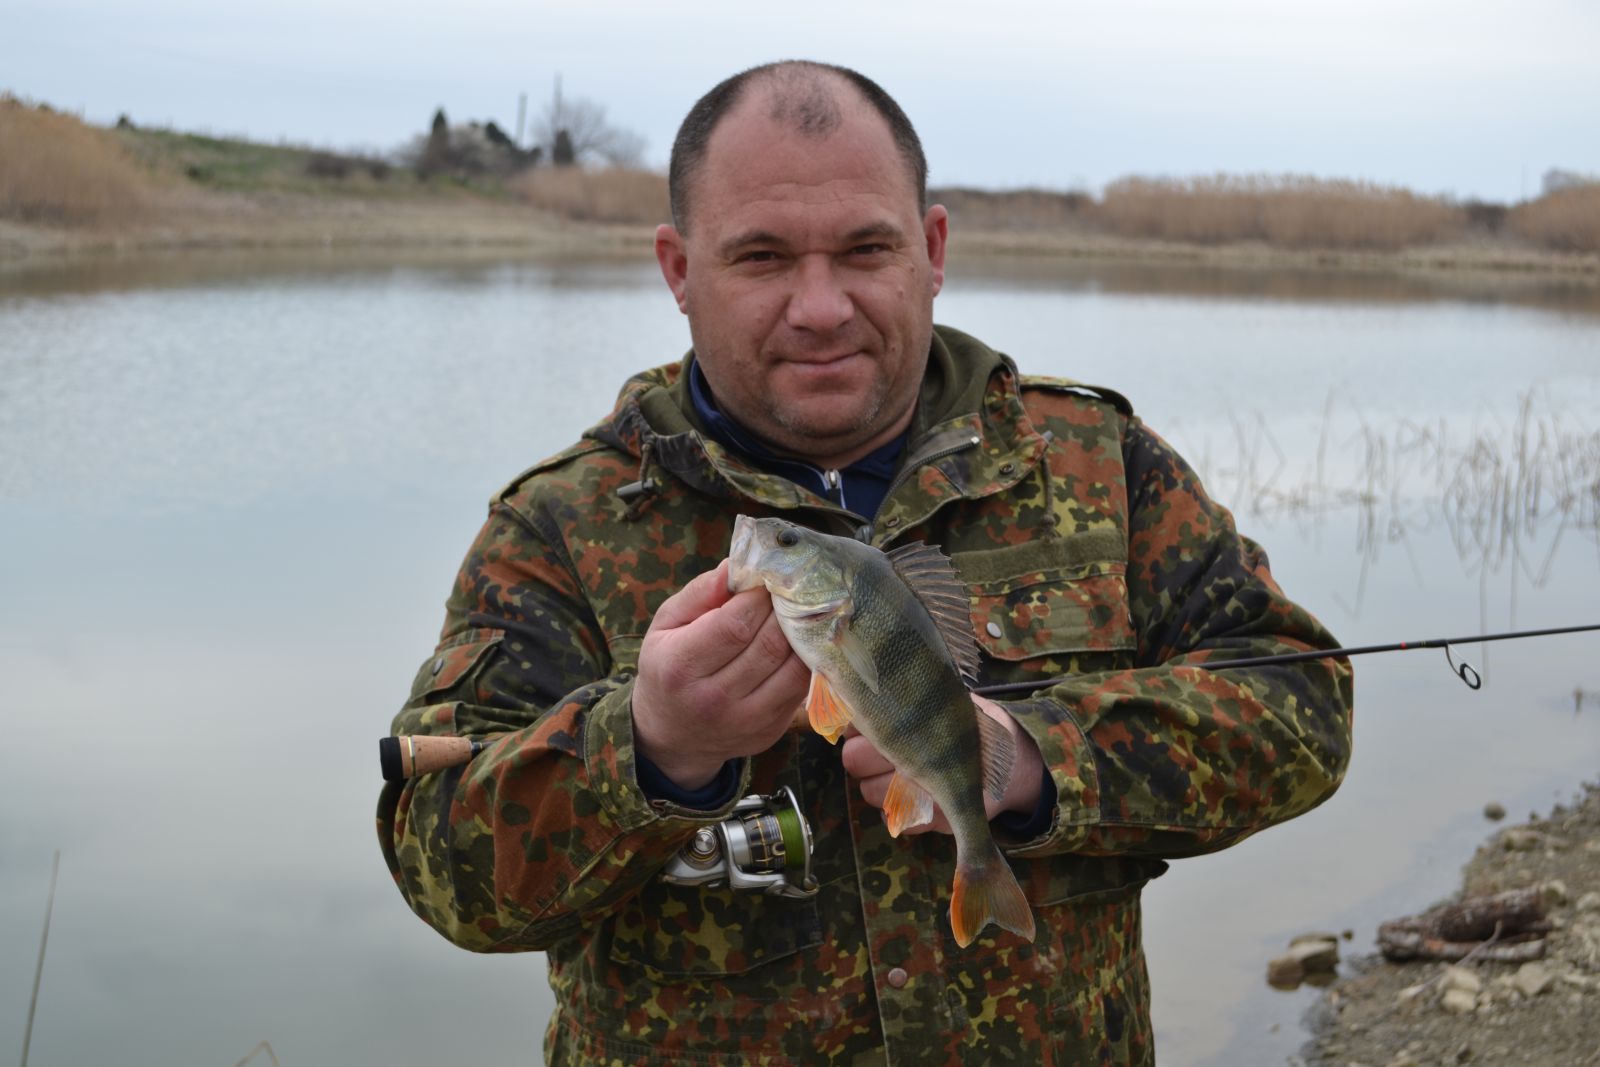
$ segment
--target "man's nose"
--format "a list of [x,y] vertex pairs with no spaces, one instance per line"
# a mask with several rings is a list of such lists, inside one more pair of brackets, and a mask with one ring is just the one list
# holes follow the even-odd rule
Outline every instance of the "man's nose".
[[831,332],[848,323],[854,314],[854,303],[837,274],[830,256],[808,256],[801,259],[796,276],[795,286],[788,303],[786,321],[792,328],[822,333]]

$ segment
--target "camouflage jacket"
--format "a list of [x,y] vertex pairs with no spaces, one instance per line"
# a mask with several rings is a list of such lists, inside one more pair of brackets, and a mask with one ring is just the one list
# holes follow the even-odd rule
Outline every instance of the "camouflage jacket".
[[[1134,1064],[1153,1060],[1138,894],[1169,858],[1211,851],[1314,807],[1337,787],[1349,757],[1351,678],[1346,664],[1323,661],[1229,673],[1196,668],[1203,661],[1334,646],[1332,636],[1278,590],[1262,553],[1204,493],[1193,472],[1113,394],[1020,375],[1010,361],[971,338],[940,326],[902,467],[873,524],[747,463],[695,429],[679,365],[649,371],[628,382],[612,415],[565,452],[527,471],[498,496],[457,577],[440,645],[419,672],[393,730],[494,739],[470,765],[386,787],[379,807],[379,832],[393,876],[414,911],[453,942],[476,951],[545,950],[556,1004],[544,1047],[550,1063]],[[820,892],[808,901],[662,883],[658,870],[696,831],[729,813],[686,809],[642,793],[635,772],[629,692],[643,633],[662,600],[725,556],[736,513],[775,514],[884,546],[921,539],[943,546],[968,586],[986,684],[1066,677],[1006,707],[1038,743],[1059,795],[1051,826],[1037,839],[1004,843],[1038,920],[1032,945],[992,927],[964,951],[953,944],[948,917],[954,842],[940,833],[894,839],[843,774],[837,749],[799,732],[741,766],[740,794],[792,786],[814,830]]]

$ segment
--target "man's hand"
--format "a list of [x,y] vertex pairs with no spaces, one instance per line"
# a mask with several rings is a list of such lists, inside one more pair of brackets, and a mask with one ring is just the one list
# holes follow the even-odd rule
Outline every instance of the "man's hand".
[[764,588],[729,594],[726,560],[713,571],[700,575],[662,604],[643,639],[631,701],[636,749],[676,784],[691,791],[709,783],[728,759],[754,755],[774,745],[791,725],[797,705],[805,699],[810,672],[789,646]]
[[[1035,742],[1009,715],[994,702],[982,696],[971,695],[980,714],[987,714],[1006,728],[1013,740],[1014,760],[1004,797],[997,802],[985,792],[984,797],[986,817],[992,819],[1006,810],[1032,814],[1038,803],[1044,769],[1041,755]],[[852,731],[843,744],[842,759],[845,771],[858,780],[863,799],[881,810],[895,768],[867,738]],[[944,813],[936,806],[933,820],[920,826],[907,828],[905,833],[919,833],[931,830],[948,834],[952,832]]]

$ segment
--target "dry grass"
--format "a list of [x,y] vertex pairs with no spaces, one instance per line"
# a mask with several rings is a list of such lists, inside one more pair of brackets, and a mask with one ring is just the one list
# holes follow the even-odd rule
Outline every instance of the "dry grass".
[[59,226],[112,226],[143,220],[152,209],[158,191],[148,172],[130,157],[110,132],[86,125],[77,118],[7,96],[0,96],[0,218]]
[[1600,252],[1600,185],[1588,185],[1559,191],[1517,206],[1510,213],[1506,224],[1511,233],[1544,247],[1564,252]]
[[511,193],[527,204],[566,218],[582,221],[649,224],[669,221],[670,214],[665,176],[654,172],[616,168],[589,170],[573,167],[541,167],[526,172],[507,183]]
[[942,204],[949,210],[953,226],[961,230],[1004,231],[1036,231],[1040,229],[1064,229],[1081,228],[1092,199],[1085,193],[1029,189],[990,191],[956,187],[929,188],[928,202]]
[[1092,215],[1099,228],[1122,237],[1213,244],[1256,240],[1276,247],[1393,250],[1434,242],[1458,234],[1466,224],[1463,210],[1453,204],[1400,189],[1362,182],[1298,177],[1220,175],[1207,178],[1183,179],[1124,178],[1109,185]]

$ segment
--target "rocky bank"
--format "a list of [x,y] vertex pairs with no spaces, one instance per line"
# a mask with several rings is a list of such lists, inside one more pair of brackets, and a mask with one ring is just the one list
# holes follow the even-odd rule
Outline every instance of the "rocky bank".
[[1422,961],[1394,963],[1375,955],[1345,960],[1340,979],[1326,989],[1310,1020],[1313,1037],[1297,1060],[1309,1067],[1435,1067],[1464,1064],[1534,1064],[1552,1067],[1600,1067],[1600,784],[1586,785],[1579,797],[1541,817],[1493,833],[1465,868],[1459,899],[1530,887],[1541,889],[1551,924],[1543,960],[1519,963],[1469,960],[1461,964]]

